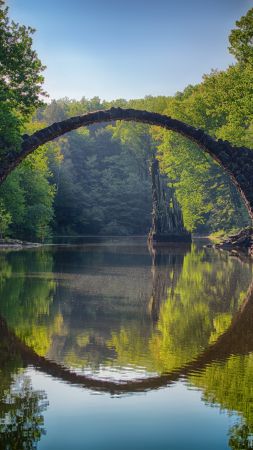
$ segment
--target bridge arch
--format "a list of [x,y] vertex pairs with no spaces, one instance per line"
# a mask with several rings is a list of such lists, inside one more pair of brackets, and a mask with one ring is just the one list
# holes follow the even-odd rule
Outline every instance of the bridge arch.
[[239,192],[245,204],[252,222],[253,220],[253,151],[244,147],[234,147],[228,141],[216,140],[200,129],[195,128],[171,117],[152,112],[133,109],[112,108],[107,110],[93,112],[83,115],[73,117],[53,124],[36,132],[30,136],[24,134],[20,152],[10,152],[6,155],[0,158],[0,184],[4,181],[7,176],[14,168],[18,166],[23,159],[42,145],[68,132],[83,126],[88,126],[93,124],[113,121],[118,120],[133,121],[162,127],[168,130],[176,132],[192,141],[208,154],[228,173]]

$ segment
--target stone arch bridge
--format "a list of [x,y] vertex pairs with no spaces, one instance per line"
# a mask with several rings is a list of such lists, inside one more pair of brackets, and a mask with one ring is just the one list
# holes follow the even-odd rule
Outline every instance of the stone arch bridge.
[[118,120],[133,121],[161,127],[176,132],[192,141],[213,158],[230,176],[233,182],[236,186],[242,197],[252,221],[253,221],[253,151],[244,147],[234,147],[229,142],[220,140],[215,140],[203,131],[195,128],[171,117],[152,112],[132,109],[110,108],[112,109],[93,112],[83,115],[73,117],[51,125],[34,133],[30,136],[24,134],[20,152],[12,151],[4,154],[0,159],[0,184],[4,181],[7,176],[25,157],[33,152],[42,145],[68,132],[83,126],[88,126],[93,124],[113,121]]

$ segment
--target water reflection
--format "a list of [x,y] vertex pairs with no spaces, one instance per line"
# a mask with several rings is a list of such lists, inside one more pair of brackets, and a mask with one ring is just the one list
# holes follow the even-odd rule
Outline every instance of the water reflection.
[[[31,381],[27,375],[18,374],[12,381],[10,385],[6,383],[6,378],[4,382],[5,391],[1,393],[0,408],[0,435],[1,449],[25,449],[30,450],[34,449],[41,438],[45,433],[43,412],[46,408],[48,404],[46,400],[45,392],[33,390]],[[4,385],[1,384],[1,391]],[[1,382],[3,381],[1,375]]]
[[[0,432],[7,440],[12,438],[21,444],[17,448],[33,448],[31,443],[39,440],[43,432],[42,410],[46,408],[45,394],[34,390],[22,371],[26,367],[33,365],[49,375],[80,386],[114,394],[140,392],[160,388],[183,378],[188,385],[201,390],[204,402],[220,406],[223,410],[237,411],[239,415],[238,422],[230,428],[229,444],[232,449],[251,448],[252,418],[252,400],[253,303],[252,266],[222,253],[194,245],[150,252],[145,246],[139,243],[122,245],[115,244],[65,247],[1,254],[0,269],[0,331],[1,337],[0,354],[2,385],[0,412],[2,418]],[[26,447],[22,447],[23,429],[29,429]],[[17,411],[21,411],[20,427],[15,422],[18,416]],[[13,430],[19,430],[16,436]]]
[[173,248],[153,256],[153,265],[145,247],[105,248],[62,249],[58,251],[23,252],[8,255],[2,260],[0,313],[16,336],[37,354],[71,368],[98,376],[111,371],[111,376],[117,374],[120,378],[170,372],[195,358],[228,328],[234,315],[245,296],[251,273],[248,267],[222,253],[212,261],[212,255],[204,249],[198,250],[193,246],[190,253],[189,247]]

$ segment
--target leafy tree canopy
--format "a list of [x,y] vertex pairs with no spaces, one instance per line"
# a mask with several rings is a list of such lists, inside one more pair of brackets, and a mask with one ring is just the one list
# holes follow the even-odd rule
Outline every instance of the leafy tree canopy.
[[251,8],[244,17],[243,15],[240,20],[236,21],[237,28],[231,31],[229,38],[230,45],[229,50],[235,57],[239,62],[245,63],[249,63],[253,66],[253,8]]
[[5,1],[0,0],[0,100],[1,104],[0,117],[0,151],[5,152],[12,150],[18,150],[21,140],[21,135],[25,121],[30,115],[42,102],[42,96],[45,95],[42,86],[44,80],[42,73],[44,67],[32,47],[32,35],[35,31],[30,27],[22,26],[10,20],[8,16],[8,7],[5,6]]
[[1,101],[5,101],[10,106],[23,114],[28,115],[37,107],[41,104],[41,95],[45,94],[42,88],[44,79],[41,73],[46,68],[42,64],[32,46],[32,35],[35,31],[33,28],[24,26],[9,20],[8,13],[8,9],[5,5],[4,1],[0,0],[0,95]]

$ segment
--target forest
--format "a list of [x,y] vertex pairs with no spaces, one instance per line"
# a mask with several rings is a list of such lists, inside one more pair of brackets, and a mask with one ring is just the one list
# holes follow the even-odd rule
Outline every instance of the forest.
[[[205,235],[216,232],[242,228],[251,222],[237,190],[228,177],[214,161],[187,140],[171,132],[155,127],[127,122],[115,122],[110,124],[102,124],[74,131],[46,145],[27,158],[6,180],[0,190],[0,236],[41,241],[55,235],[143,235],[148,233],[151,222],[152,199],[151,192],[150,165],[155,154],[159,160],[161,171],[167,175],[168,184],[175,189],[177,199],[182,209],[185,226],[191,232]],[[0,75],[2,106],[0,113],[0,148],[19,148],[21,135],[31,133],[50,124],[76,115],[117,106],[124,108],[136,108],[165,114],[202,129],[215,138],[226,140],[235,145],[253,148],[253,57],[252,38],[253,8],[237,22],[229,37],[229,50],[236,61],[225,70],[214,70],[203,76],[201,84],[186,86],[183,92],[178,92],[173,96],[147,96],[142,99],[105,101],[98,98],[76,100],[67,98],[47,102],[43,90],[43,66],[35,52],[31,50],[33,29],[9,22],[7,9],[1,0],[1,43],[6,43],[10,35],[14,37],[11,48],[3,45],[2,61],[4,69]],[[31,73],[26,86],[21,85],[27,70]],[[27,56],[20,62],[19,56],[21,51]],[[12,81],[7,83],[6,72]]]

